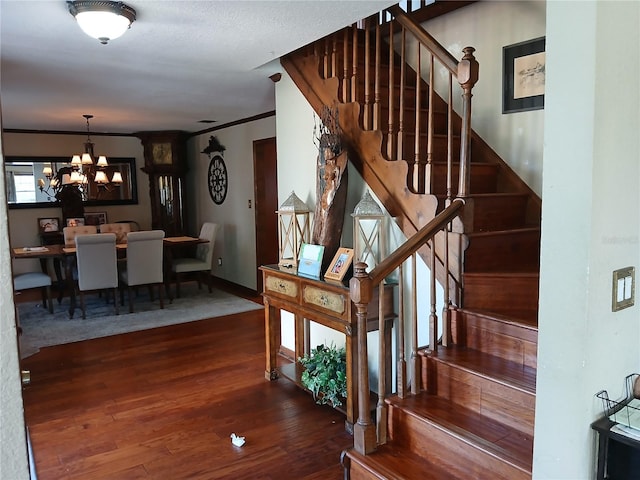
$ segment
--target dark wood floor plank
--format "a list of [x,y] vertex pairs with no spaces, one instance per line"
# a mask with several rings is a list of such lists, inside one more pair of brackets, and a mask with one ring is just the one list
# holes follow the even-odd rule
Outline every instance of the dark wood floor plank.
[[[352,438],[344,431],[344,416],[329,407],[316,405],[310,396],[283,378],[271,383],[264,379],[264,323],[263,310],[225,317],[46,348],[23,361],[22,367],[31,371],[32,383],[24,389],[25,417],[31,433],[39,479],[209,479],[342,479],[343,473],[339,461],[340,451],[352,445]],[[234,447],[229,437],[232,432],[246,437],[247,443],[242,448]]]

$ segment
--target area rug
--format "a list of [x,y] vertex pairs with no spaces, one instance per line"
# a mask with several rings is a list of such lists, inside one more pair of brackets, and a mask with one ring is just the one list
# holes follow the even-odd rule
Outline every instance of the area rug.
[[86,319],[82,319],[81,310],[77,307],[73,319],[68,316],[69,303],[66,297],[60,305],[54,299],[54,314],[50,314],[39,302],[18,303],[17,307],[22,334],[20,338],[20,346],[22,359],[38,352],[40,348],[130,332],[183,323],[264,308],[262,305],[216,289],[210,294],[205,286],[200,291],[195,283],[182,285],[181,298],[174,299],[170,304],[165,297],[165,309],[160,309],[158,298],[151,302],[147,288],[140,289],[134,303],[134,313],[129,313],[127,293],[124,297],[125,304],[119,306],[120,314],[116,316],[113,304],[95,294],[85,295],[86,311]]

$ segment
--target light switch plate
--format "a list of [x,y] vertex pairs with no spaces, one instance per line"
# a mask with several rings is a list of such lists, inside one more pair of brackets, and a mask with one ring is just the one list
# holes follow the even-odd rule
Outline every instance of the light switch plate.
[[612,302],[612,311],[617,311],[634,305],[635,295],[635,267],[627,267],[613,271]]

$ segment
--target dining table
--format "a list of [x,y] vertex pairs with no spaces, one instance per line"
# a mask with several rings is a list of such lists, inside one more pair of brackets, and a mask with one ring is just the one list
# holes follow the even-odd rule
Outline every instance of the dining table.
[[[53,259],[56,276],[56,282],[58,289],[58,303],[61,303],[65,290],[70,298],[69,311],[70,319],[74,315],[76,303],[75,292],[75,286],[73,278],[73,269],[76,259],[76,247],[72,245],[54,244],[43,246],[31,246],[12,248],[10,256],[14,259],[35,259],[40,260],[42,269],[46,272],[46,260]],[[207,240],[189,236],[172,236],[163,238],[164,256],[164,281],[171,302],[172,298],[169,289],[170,276],[172,262],[179,249],[209,242]],[[127,243],[117,243],[116,248],[119,258],[126,255]],[[64,279],[60,268],[55,268],[56,263],[64,266]]]

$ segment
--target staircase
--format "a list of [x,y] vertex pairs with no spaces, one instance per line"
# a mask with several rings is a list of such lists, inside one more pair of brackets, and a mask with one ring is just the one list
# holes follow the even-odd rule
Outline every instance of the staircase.
[[[450,165],[447,152],[460,156],[463,120],[450,110],[447,102],[434,95],[420,101],[422,86],[408,87],[413,82],[428,88],[429,79],[419,79],[400,53],[379,54],[387,43],[380,26],[375,27],[375,42],[355,25],[281,59],[284,67],[318,113],[324,105],[337,105],[343,134],[350,145],[350,158],[409,238],[444,209],[451,199],[464,193],[463,238],[466,248],[461,272],[447,273],[438,250],[437,280],[461,287],[450,307],[446,347],[420,349],[418,355],[419,391],[404,395],[404,386],[384,400],[387,409],[386,438],[379,438],[375,451],[367,454],[357,447],[342,453],[346,479],[531,479],[532,465],[536,371],[540,221],[541,201],[475,133],[470,133],[469,191],[459,193],[458,176],[461,169]],[[380,70],[374,94],[365,84],[368,76],[347,73],[348,63],[353,62],[353,71]],[[392,93],[400,76],[407,100],[400,109],[389,105],[400,93]],[[432,136],[412,133],[421,121],[433,124]],[[414,151],[422,152],[431,144],[431,162],[421,162]],[[429,265],[430,248],[419,251]],[[387,31],[398,36],[399,27],[386,25]],[[448,137],[454,138],[454,146],[449,149]]]

